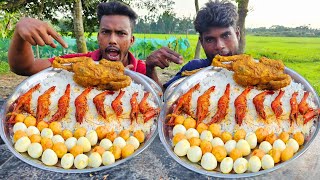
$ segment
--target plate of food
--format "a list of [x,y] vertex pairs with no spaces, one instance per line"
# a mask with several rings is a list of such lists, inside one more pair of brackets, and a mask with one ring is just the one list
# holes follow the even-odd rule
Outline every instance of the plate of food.
[[247,55],[225,57],[216,56],[213,62],[213,66],[207,67],[188,77],[179,84],[166,100],[160,114],[158,125],[159,136],[167,151],[178,163],[191,170],[205,175],[224,178],[237,178],[250,177],[268,173],[291,163],[305,152],[318,134],[319,128],[319,112],[320,103],[318,95],[311,85],[304,78],[294,71],[285,67],[281,61],[263,58],[258,61]]
[[53,68],[46,69],[28,78],[20,84],[2,107],[0,115],[1,119],[0,128],[1,137],[11,152],[22,161],[39,168],[56,172],[71,173],[82,173],[102,170],[114,167],[136,156],[149,146],[157,134],[157,121],[161,105],[161,101],[158,93],[142,75],[124,68],[121,63],[102,60],[97,64],[88,58],[62,59],[56,58],[53,64]]

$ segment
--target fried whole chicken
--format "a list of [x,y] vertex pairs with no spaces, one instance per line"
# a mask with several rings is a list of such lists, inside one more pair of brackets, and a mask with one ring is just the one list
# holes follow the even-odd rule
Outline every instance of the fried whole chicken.
[[73,78],[76,83],[84,87],[90,87],[95,86],[101,90],[118,90],[122,88],[127,87],[131,82],[131,78],[124,74],[124,65],[120,62],[109,61],[105,59],[100,60],[98,65],[92,59],[88,57],[84,57],[66,58],[56,57],[53,62],[52,66],[55,68],[60,68],[65,69],[69,71],[74,72]]
[[[234,77],[233,75],[234,81],[243,86],[257,86],[258,89],[277,90],[290,84],[291,82],[291,77],[287,74],[284,73],[284,65],[282,61],[275,60],[269,59],[262,57],[258,62],[248,55],[243,54],[239,55],[229,56],[224,56],[216,55],[212,62],[212,65],[218,67],[223,67],[228,69],[234,71]],[[224,62],[231,62],[229,63],[222,63]]]

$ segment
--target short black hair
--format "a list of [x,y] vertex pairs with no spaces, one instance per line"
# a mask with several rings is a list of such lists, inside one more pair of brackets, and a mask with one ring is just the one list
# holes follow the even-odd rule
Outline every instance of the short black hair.
[[237,7],[233,4],[231,2],[225,1],[220,1],[216,0],[218,1],[210,1],[204,5],[206,6],[202,8],[198,11],[194,24],[196,31],[200,33],[200,35],[204,32],[205,32],[211,27],[229,27],[231,26],[236,27],[237,22],[238,20],[238,16]]
[[121,15],[128,16],[130,20],[132,31],[136,22],[137,17],[138,17],[134,10],[132,9],[127,5],[123,3],[115,1],[111,1],[113,2],[104,3],[106,2],[99,3],[98,7],[97,8],[97,13],[99,24],[100,24],[102,16],[107,15]]

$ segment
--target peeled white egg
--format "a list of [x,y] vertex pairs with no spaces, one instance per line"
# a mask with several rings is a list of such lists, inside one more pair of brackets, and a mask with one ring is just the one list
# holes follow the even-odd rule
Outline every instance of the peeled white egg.
[[31,156],[33,158],[39,158],[42,154],[43,150],[41,144],[37,143],[31,143],[28,147],[28,151],[27,149],[29,156]]
[[178,142],[174,148],[175,155],[176,153],[179,156],[184,156],[186,155],[189,148],[190,148],[190,144],[188,140],[184,139],[182,139],[182,140]]
[[258,172],[261,168],[262,165],[261,164],[260,158],[256,156],[252,156],[249,160],[248,165],[248,170],[252,172]]
[[236,146],[237,142],[234,140],[230,140],[226,142],[224,146],[226,150],[228,155],[229,155],[232,150],[236,148]]
[[259,148],[260,149],[266,154],[272,149],[272,145],[267,141],[264,141],[260,143]]
[[261,161],[262,167],[264,170],[269,169],[274,167],[274,161],[272,157],[268,154],[267,154],[263,156]]
[[248,165],[248,161],[244,158],[238,158],[234,163],[233,167],[234,171],[238,174],[243,173],[247,170]]
[[237,142],[236,147],[236,148],[240,150],[241,151],[243,156],[246,156],[250,154],[251,150],[249,143],[245,140],[244,139],[241,139]]
[[178,133],[186,134],[184,133],[186,133],[186,129],[183,125],[179,124],[178,124],[174,126],[173,131],[173,136],[174,136]]
[[219,146],[224,146],[224,142],[220,139],[222,138],[216,137],[212,139],[211,142],[212,147]]
[[115,145],[121,148],[121,149],[126,145],[126,141],[121,137],[119,137],[115,138],[115,140],[113,141],[113,145]]
[[28,137],[24,136],[25,137],[22,137],[16,141],[15,146],[14,144],[15,149],[19,152],[26,152],[28,149],[28,147],[31,143],[30,139]]
[[285,143],[280,139],[278,139],[274,141],[273,145],[273,149],[277,149],[280,150],[281,153],[286,147]]
[[15,125],[13,127],[13,131],[14,133],[19,130],[21,130],[25,132],[27,129],[26,125],[25,124],[21,122],[19,122],[15,123]]
[[110,149],[109,148],[113,145],[112,144],[111,140],[105,138],[101,140],[99,145],[105,149],[106,151]]
[[192,162],[196,162],[200,161],[202,154],[201,148],[197,146],[193,146],[189,148],[187,152],[187,156],[190,161]]
[[51,139],[53,136],[53,131],[49,128],[45,128],[43,129],[42,129],[41,133],[41,137],[45,138],[44,137]]
[[98,141],[98,136],[95,130],[91,130],[86,133],[86,137],[89,141],[91,145],[92,146],[96,145]]
[[217,166],[217,161],[215,157],[212,153],[208,152],[204,154],[201,159],[201,165],[204,169],[208,170],[212,170],[216,168]]
[[286,146],[288,147],[292,147],[294,151],[295,154],[299,149],[299,145],[298,142],[294,139],[290,138],[287,143]]
[[89,166],[95,168],[99,167],[102,163],[102,159],[99,153],[98,152],[94,152],[90,154],[88,164]]
[[206,130],[202,131],[202,132],[200,136],[200,138],[203,142],[203,140],[210,142],[213,138],[213,136],[211,132],[207,130]]
[[74,156],[70,153],[68,153],[64,155],[61,159],[61,166],[65,169],[70,169],[74,163]]
[[65,142],[64,138],[60,135],[54,135],[51,139],[53,143],[54,144],[59,143],[57,142],[65,143]]
[[193,137],[199,138],[199,133],[196,129],[192,128],[189,128],[186,132],[185,134],[187,138],[187,139],[191,139]]
[[68,138],[65,142],[65,144],[67,148],[68,152],[69,152],[71,148],[75,146],[77,143],[77,139],[75,137],[72,137]]
[[89,159],[87,155],[84,154],[80,154],[76,156],[74,160],[74,166],[78,169],[85,169],[83,168],[87,167]]
[[130,144],[133,145],[135,150],[139,148],[140,144],[140,143],[136,137],[132,136],[131,136],[127,139],[126,144]]
[[36,134],[40,135],[40,132],[37,127],[33,126],[29,126],[25,132],[27,133],[28,137],[29,137],[34,134]]
[[231,157],[227,157],[223,159],[220,164],[220,168],[221,172],[226,173],[224,174],[228,174],[230,171],[231,173],[231,171],[233,167],[233,159]]
[[254,149],[257,145],[257,137],[255,133],[251,132],[247,134],[245,139],[249,144],[251,149]]
[[80,137],[77,141],[77,145],[79,145],[83,147],[83,152],[89,152],[91,149],[91,145],[89,141],[86,137]]
[[41,159],[42,161],[45,165],[51,166],[55,165],[58,161],[58,158],[55,152],[51,149],[47,149],[43,152],[42,157]]
[[105,165],[109,165],[115,162],[115,158],[113,154],[109,151],[105,151],[102,156],[103,164]]

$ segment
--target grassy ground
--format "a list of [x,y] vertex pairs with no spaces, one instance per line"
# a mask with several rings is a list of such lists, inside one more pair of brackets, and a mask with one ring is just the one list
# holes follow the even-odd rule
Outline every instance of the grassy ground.
[[[316,90],[320,93],[320,38],[289,37],[270,37],[252,36],[248,35],[246,38],[246,52],[244,53],[250,54],[257,59],[263,56],[274,59],[279,59],[283,61],[286,66],[294,70],[300,74],[304,77],[313,85]],[[138,38],[152,38],[167,39],[171,37],[177,37],[188,38],[190,42],[191,46],[195,47],[198,39],[197,35],[193,35],[169,34],[134,34]],[[181,66],[173,65],[171,68],[174,70],[180,69]],[[206,58],[204,53],[202,50],[201,57]],[[185,63],[188,61],[187,59]]]
[[[314,86],[316,90],[320,93],[320,38],[287,37],[270,37],[252,36],[248,35],[246,41],[247,39],[246,48],[246,53],[249,54],[258,59],[262,56],[265,56],[269,58],[283,60],[286,66],[296,71],[304,77]],[[135,38],[146,38],[169,39],[170,37],[183,38],[188,38],[190,43],[191,47],[195,47],[198,39],[198,35],[174,34],[135,34]],[[0,74],[5,73],[9,71],[9,67],[6,62],[0,61]],[[173,64],[170,68],[174,72],[178,71],[182,66]],[[205,58],[205,55],[202,49],[201,58]],[[191,59],[185,59],[184,64],[188,62]],[[96,37],[96,34],[92,35]]]

